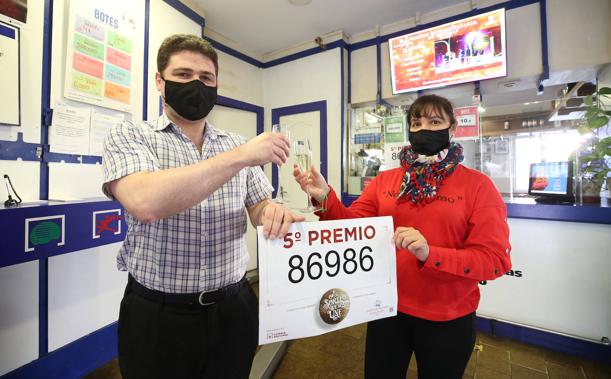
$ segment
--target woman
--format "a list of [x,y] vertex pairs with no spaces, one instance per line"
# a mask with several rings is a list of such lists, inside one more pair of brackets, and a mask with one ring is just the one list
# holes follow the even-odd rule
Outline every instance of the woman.
[[506,208],[494,184],[485,174],[459,164],[463,159],[461,146],[451,141],[456,128],[452,106],[447,99],[434,95],[425,95],[418,98],[411,106],[408,115],[410,145],[403,148],[400,154],[401,167],[380,173],[363,191],[360,197],[348,208],[344,207],[334,191],[315,168],[303,173],[295,165],[293,174],[303,190],[308,187],[310,195],[324,210],[317,213],[322,220],[392,215],[395,227],[394,239],[396,246],[398,298],[398,316],[374,321],[368,324],[365,359],[365,378],[405,378],[411,355],[415,352],[419,378],[461,378],[471,355],[475,341],[474,319],[480,296],[477,281],[497,279],[511,268],[510,255],[509,232],[506,220]]

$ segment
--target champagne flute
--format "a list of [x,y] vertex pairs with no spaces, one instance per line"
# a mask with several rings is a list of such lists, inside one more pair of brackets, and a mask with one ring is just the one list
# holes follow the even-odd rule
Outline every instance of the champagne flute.
[[[295,157],[297,161],[300,171],[308,173],[308,179],[310,174],[310,169],[312,165],[312,149],[310,141],[308,138],[296,139],[293,144]],[[305,213],[311,213],[319,210],[312,205],[309,189],[309,185],[306,188],[308,204],[306,208],[300,210],[300,212]]]
[[[277,165],[277,189],[275,198],[271,201],[281,204],[289,203],[288,193],[284,189],[281,183],[281,165]],[[290,131],[288,125],[274,124],[272,127],[272,133],[282,133],[290,142]]]

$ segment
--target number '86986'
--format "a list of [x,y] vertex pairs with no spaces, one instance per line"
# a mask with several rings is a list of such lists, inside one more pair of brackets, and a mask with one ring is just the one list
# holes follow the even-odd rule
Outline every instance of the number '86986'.
[[288,262],[290,269],[288,273],[288,278],[290,282],[296,284],[302,281],[306,275],[312,280],[318,280],[324,273],[329,277],[335,277],[342,271],[349,275],[353,274],[359,269],[365,272],[372,270],[374,266],[374,260],[371,254],[373,250],[368,246],[363,246],[358,254],[352,247],[345,250],[341,254],[335,250],[330,250],[323,256],[317,252],[313,252],[308,255],[307,259],[297,254],[290,257]]

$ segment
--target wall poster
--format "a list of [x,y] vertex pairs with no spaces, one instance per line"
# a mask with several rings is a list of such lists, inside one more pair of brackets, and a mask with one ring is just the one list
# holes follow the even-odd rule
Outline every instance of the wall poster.
[[135,99],[134,73],[135,45],[141,42],[135,39],[138,35],[136,31],[142,23],[136,16],[142,17],[139,11],[140,2],[122,2],[114,1],[71,1],[68,30],[64,96],[73,100],[130,113]]

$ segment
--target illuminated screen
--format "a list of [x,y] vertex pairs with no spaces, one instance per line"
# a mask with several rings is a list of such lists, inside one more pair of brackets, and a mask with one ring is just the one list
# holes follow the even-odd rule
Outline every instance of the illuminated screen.
[[571,178],[572,176],[570,162],[543,162],[530,164],[529,194],[536,195],[571,195]]
[[505,9],[497,10],[394,38],[389,39],[389,47],[393,93],[400,93],[460,83],[505,76],[507,75],[505,42]]

